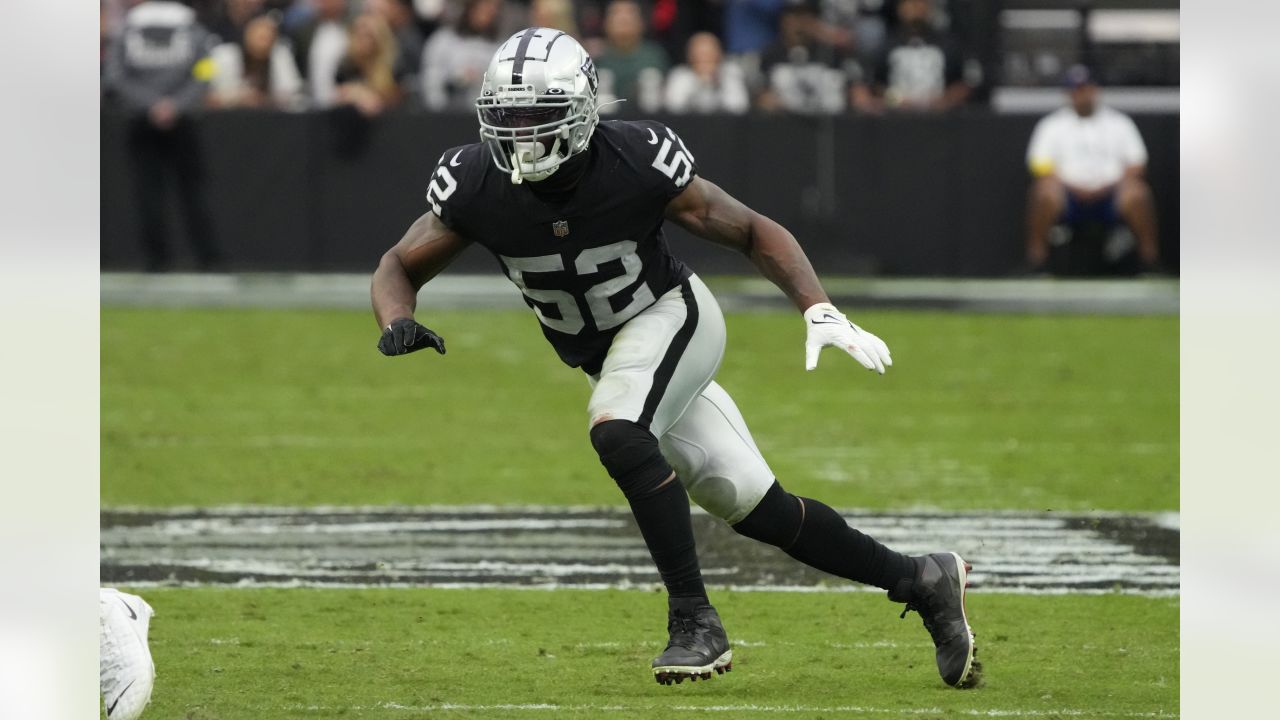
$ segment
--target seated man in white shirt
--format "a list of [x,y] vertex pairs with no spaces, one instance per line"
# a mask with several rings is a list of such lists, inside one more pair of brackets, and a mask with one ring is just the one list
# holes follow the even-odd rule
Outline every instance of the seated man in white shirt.
[[1097,102],[1098,87],[1087,68],[1078,64],[1067,72],[1070,104],[1039,120],[1031,139],[1026,160],[1035,179],[1031,188],[1028,209],[1027,262],[1034,273],[1046,271],[1050,254],[1050,231],[1058,223],[1077,229],[1089,222],[1110,228],[1124,222],[1136,238],[1138,260],[1143,271],[1158,270],[1158,251],[1154,202],[1150,188],[1144,178],[1148,152],[1131,117]]

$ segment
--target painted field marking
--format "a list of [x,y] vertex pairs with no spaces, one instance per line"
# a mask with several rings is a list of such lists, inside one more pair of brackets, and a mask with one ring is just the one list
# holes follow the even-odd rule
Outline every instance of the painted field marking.
[[[101,581],[138,587],[224,585],[240,587],[512,587],[534,589],[652,588],[658,579],[633,520],[624,508],[440,506],[436,507],[238,507],[104,510],[101,515]],[[953,549],[975,564],[971,579],[975,590],[1035,594],[1115,592],[1156,596],[1177,595],[1180,586],[1179,519],[1172,513],[1127,516],[1115,514],[874,512],[852,511],[845,514],[852,526],[909,555]],[[704,513],[693,514],[704,573],[711,584],[735,589],[807,592],[856,591],[863,588],[814,571],[761,544],[737,536],[725,523]]]

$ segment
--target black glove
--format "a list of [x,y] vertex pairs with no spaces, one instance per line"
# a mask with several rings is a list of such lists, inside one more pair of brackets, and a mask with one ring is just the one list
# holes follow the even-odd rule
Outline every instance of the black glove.
[[395,356],[414,352],[431,346],[441,355],[446,353],[444,339],[409,316],[393,320],[383,331],[377,347],[385,356]]

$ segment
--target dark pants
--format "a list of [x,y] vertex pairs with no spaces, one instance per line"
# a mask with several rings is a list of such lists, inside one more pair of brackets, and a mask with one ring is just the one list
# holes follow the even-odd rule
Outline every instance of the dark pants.
[[220,255],[213,237],[211,219],[203,194],[204,170],[198,139],[190,120],[183,118],[170,130],[158,130],[143,118],[139,118],[130,126],[129,147],[141,225],[141,237],[146,258],[146,270],[153,272],[167,269],[171,263],[171,247],[166,226],[167,186],[176,185],[183,214],[197,264],[200,269],[208,269],[219,263]]

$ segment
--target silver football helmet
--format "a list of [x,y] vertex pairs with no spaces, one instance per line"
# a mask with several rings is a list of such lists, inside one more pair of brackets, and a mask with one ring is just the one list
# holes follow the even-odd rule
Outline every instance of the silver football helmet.
[[489,147],[497,168],[510,175],[513,183],[542,180],[554,173],[563,162],[585,150],[598,122],[597,74],[590,56],[576,40],[561,31],[545,28],[528,28],[515,34],[499,47],[489,65],[476,104],[482,141]]

